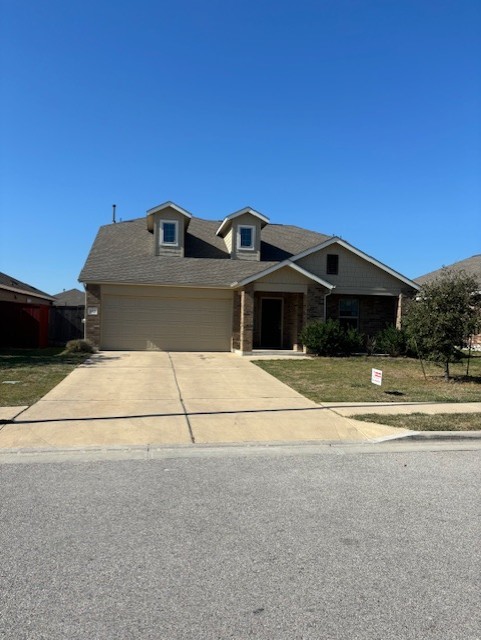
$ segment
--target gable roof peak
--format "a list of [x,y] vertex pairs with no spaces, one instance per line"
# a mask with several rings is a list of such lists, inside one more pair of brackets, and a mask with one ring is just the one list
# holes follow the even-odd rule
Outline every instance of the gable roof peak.
[[167,201],[150,209],[146,211],[147,219],[147,226],[148,230],[152,232],[154,227],[154,215],[161,212],[166,209],[173,209],[182,215],[185,216],[186,220],[185,226],[187,227],[189,223],[192,218],[192,214],[172,201]]
[[254,209],[248,206],[241,209],[230,214],[224,218],[217,231],[215,235],[219,235],[222,237],[227,233],[231,226],[234,219],[242,215],[246,214],[250,214],[259,219],[261,224],[261,228],[265,227],[269,222],[269,218]]
[[167,208],[171,208],[175,210],[190,219],[193,217],[192,214],[172,201],[167,201],[163,203],[152,208],[147,211],[147,216],[152,215],[161,211]]

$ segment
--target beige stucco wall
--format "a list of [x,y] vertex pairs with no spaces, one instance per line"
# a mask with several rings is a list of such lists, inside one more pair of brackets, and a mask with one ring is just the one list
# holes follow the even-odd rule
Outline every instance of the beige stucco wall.
[[[341,246],[336,243],[326,248],[298,260],[297,264],[334,285],[336,294],[395,295],[396,297],[400,293],[410,293],[412,289],[387,272]],[[335,275],[326,273],[326,266],[327,254],[337,254],[339,258],[339,273]]]

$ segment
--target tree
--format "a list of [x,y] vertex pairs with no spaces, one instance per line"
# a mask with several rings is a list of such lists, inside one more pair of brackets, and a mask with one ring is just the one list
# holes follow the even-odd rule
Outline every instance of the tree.
[[481,317],[481,306],[479,292],[480,286],[474,278],[463,271],[457,272],[443,268],[441,275],[433,281],[422,286],[417,298],[411,302],[406,315],[404,325],[410,339],[419,351],[429,359],[444,363],[444,380],[449,381],[449,365],[460,358],[460,348],[468,342],[470,336],[475,333]]

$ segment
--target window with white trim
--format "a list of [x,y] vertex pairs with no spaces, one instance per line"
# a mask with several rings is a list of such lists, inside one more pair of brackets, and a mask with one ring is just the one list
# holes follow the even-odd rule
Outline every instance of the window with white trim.
[[162,220],[160,223],[159,228],[160,246],[178,246],[178,221]]
[[237,248],[244,250],[253,250],[255,247],[255,227],[250,225],[239,225],[238,229],[237,240]]

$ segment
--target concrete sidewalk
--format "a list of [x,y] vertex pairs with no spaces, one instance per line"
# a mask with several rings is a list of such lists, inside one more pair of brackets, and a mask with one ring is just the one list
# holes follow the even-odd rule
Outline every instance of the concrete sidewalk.
[[40,401],[15,416],[17,407],[11,410],[13,422],[0,426],[0,448],[68,448],[72,447],[267,442],[327,441],[332,442],[369,442],[401,436],[410,431],[376,424],[359,422],[345,417],[329,407],[315,404],[248,361],[229,353],[101,352],[76,369]]

